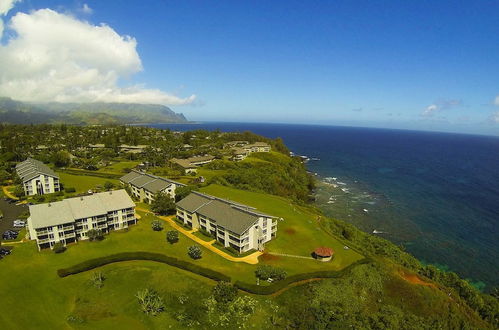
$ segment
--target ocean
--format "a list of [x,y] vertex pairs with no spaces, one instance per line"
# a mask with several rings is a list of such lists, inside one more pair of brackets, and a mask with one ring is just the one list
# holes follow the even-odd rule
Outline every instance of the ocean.
[[422,261],[454,271],[480,285],[499,286],[499,252],[499,137],[494,137],[444,133],[380,129],[307,125],[206,122],[198,124],[152,124],[147,126],[182,131],[196,129],[231,131],[249,131],[272,138],[281,137],[292,152],[311,158],[307,163],[309,171],[316,173],[321,183],[317,190],[316,201],[327,215],[352,223],[363,230],[383,237],[403,247]]

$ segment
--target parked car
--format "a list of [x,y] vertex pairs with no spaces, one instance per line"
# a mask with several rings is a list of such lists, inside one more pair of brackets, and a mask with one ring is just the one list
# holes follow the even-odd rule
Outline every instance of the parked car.
[[0,248],[0,256],[10,255],[11,254],[11,250],[4,248]]
[[18,232],[12,230],[8,230],[3,233],[2,238],[5,240],[9,240],[16,239],[18,235]]
[[26,222],[22,220],[18,219],[13,222],[13,227],[16,228],[22,228],[26,226]]

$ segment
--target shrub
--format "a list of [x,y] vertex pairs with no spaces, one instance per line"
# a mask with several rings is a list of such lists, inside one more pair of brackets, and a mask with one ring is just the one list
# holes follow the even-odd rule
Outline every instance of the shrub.
[[175,214],[176,208],[176,206],[172,198],[168,195],[164,193],[160,192],[158,192],[154,197],[154,199],[151,204],[151,210],[156,213],[163,215]]
[[232,301],[236,298],[238,291],[237,293],[237,288],[232,285],[231,283],[223,281],[219,281],[212,290],[213,296],[218,303],[224,303],[224,304],[228,303]]
[[104,239],[103,238],[103,233],[101,229],[90,229],[87,233],[87,235],[90,241],[95,241]]
[[171,230],[167,232],[166,237],[167,241],[171,244],[178,242],[179,238],[179,232],[176,230]]
[[105,279],[102,273],[103,272],[98,271],[93,273],[91,279],[92,284],[97,288],[101,288],[103,285],[104,279]]
[[197,245],[193,245],[188,248],[188,254],[191,258],[197,260],[195,259],[200,259],[202,256],[202,252],[201,248]]
[[164,304],[163,300],[155,290],[149,289],[145,289],[137,292],[135,296],[136,296],[138,300],[142,310],[145,314],[154,316],[163,311],[164,309]]
[[287,274],[285,270],[278,268],[273,267],[269,265],[259,265],[256,270],[255,273],[256,277],[262,280],[266,280],[270,279],[275,280],[282,280],[287,277],[286,276]]
[[64,243],[58,242],[54,244],[53,249],[54,253],[61,253],[65,251],[66,249],[66,247],[62,244]]
[[68,193],[72,193],[76,192],[76,189],[73,187],[67,187],[66,189],[65,187],[65,192]]
[[35,202],[39,203],[43,203],[45,200],[45,196],[43,195],[36,195],[34,198]]
[[108,191],[114,188],[115,186],[115,184],[109,181],[106,181],[104,184],[104,189]]
[[151,224],[152,229],[155,231],[159,231],[163,230],[163,223],[161,221],[157,220],[153,220]]

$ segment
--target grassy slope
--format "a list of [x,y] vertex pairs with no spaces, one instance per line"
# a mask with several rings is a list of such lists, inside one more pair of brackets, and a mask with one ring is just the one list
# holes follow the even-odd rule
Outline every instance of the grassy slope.
[[202,189],[203,192],[249,205],[257,208],[258,210],[284,219],[283,221],[278,221],[278,227],[277,238],[266,245],[266,250],[273,252],[304,256],[309,256],[316,247],[323,246],[332,247],[336,253],[334,262],[325,264],[318,263],[314,260],[299,259],[286,257],[281,257],[276,260],[269,260],[268,263],[275,263],[291,270],[303,269],[305,267],[311,271],[315,270],[332,269],[340,269],[362,258],[360,254],[351,249],[347,250],[343,250],[344,244],[340,241],[330,236],[323,231],[317,223],[317,214],[307,209],[298,207],[290,203],[287,199],[276,196],[265,194],[245,191],[217,185],[211,185]]
[[120,185],[118,180],[90,176],[80,175],[76,175],[68,174],[63,172],[59,172],[60,179],[65,188],[72,187],[76,188],[76,193],[81,193],[86,192],[90,189],[95,190],[98,185],[102,186],[106,181],[110,181],[116,185]]
[[[41,324],[49,328],[62,328],[66,326],[66,319],[71,313],[90,320],[81,327],[98,328],[106,328],[112,324],[128,328],[156,327],[160,325],[176,324],[166,313],[157,318],[144,317],[138,310],[134,295],[137,290],[147,286],[156,288],[166,296],[176,291],[191,287],[199,288],[200,292],[208,292],[213,281],[164,265],[144,261],[130,262],[108,265],[101,269],[108,279],[102,291],[93,288],[89,283],[91,271],[61,279],[57,277],[56,270],[91,258],[126,251],[148,251],[161,253],[192,261],[187,255],[187,248],[195,243],[181,235],[179,243],[172,245],[165,242],[165,231],[172,229],[166,223],[163,232],[155,232],[151,230],[150,223],[155,217],[141,213],[142,220],[127,232],[117,232],[107,236],[102,242],[82,242],[70,246],[66,252],[59,254],[47,251],[38,252],[33,241],[16,246],[12,255],[0,261],[0,290],[4,304],[9,307],[9,313],[0,313],[0,323],[8,328],[32,328]],[[279,216],[284,216],[288,220],[279,223],[278,233],[310,216],[294,212],[286,200],[277,197],[215,186],[206,188],[213,194],[218,193],[235,200],[248,200],[250,205],[263,204],[262,210]],[[354,252],[342,250],[334,262],[325,264],[312,260],[286,258],[264,261],[284,268],[291,274],[322,269],[338,269],[362,257]],[[255,266],[242,263],[230,262],[203,248],[203,258],[193,262],[228,274],[233,278],[253,283]],[[302,227],[302,233],[292,235],[304,240],[314,239],[335,247],[341,245],[313,227],[306,225]],[[286,252],[285,244],[292,242],[283,234],[277,237],[275,247],[276,251]],[[294,253],[307,254],[312,243],[304,242],[301,248],[289,247]],[[30,318],[23,317],[29,313]],[[275,248],[269,245],[271,251]]]

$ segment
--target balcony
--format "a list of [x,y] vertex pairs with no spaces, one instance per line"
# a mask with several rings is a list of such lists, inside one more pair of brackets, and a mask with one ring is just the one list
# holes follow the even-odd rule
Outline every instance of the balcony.
[[48,235],[48,231],[46,230],[42,230],[44,231],[36,231],[37,236],[46,235]]
[[45,238],[47,239],[44,239],[38,240],[38,244],[42,244],[50,242],[50,241],[54,239]]
[[70,226],[65,226],[62,228],[64,232],[65,231],[70,230],[74,230],[74,226],[72,225]]

